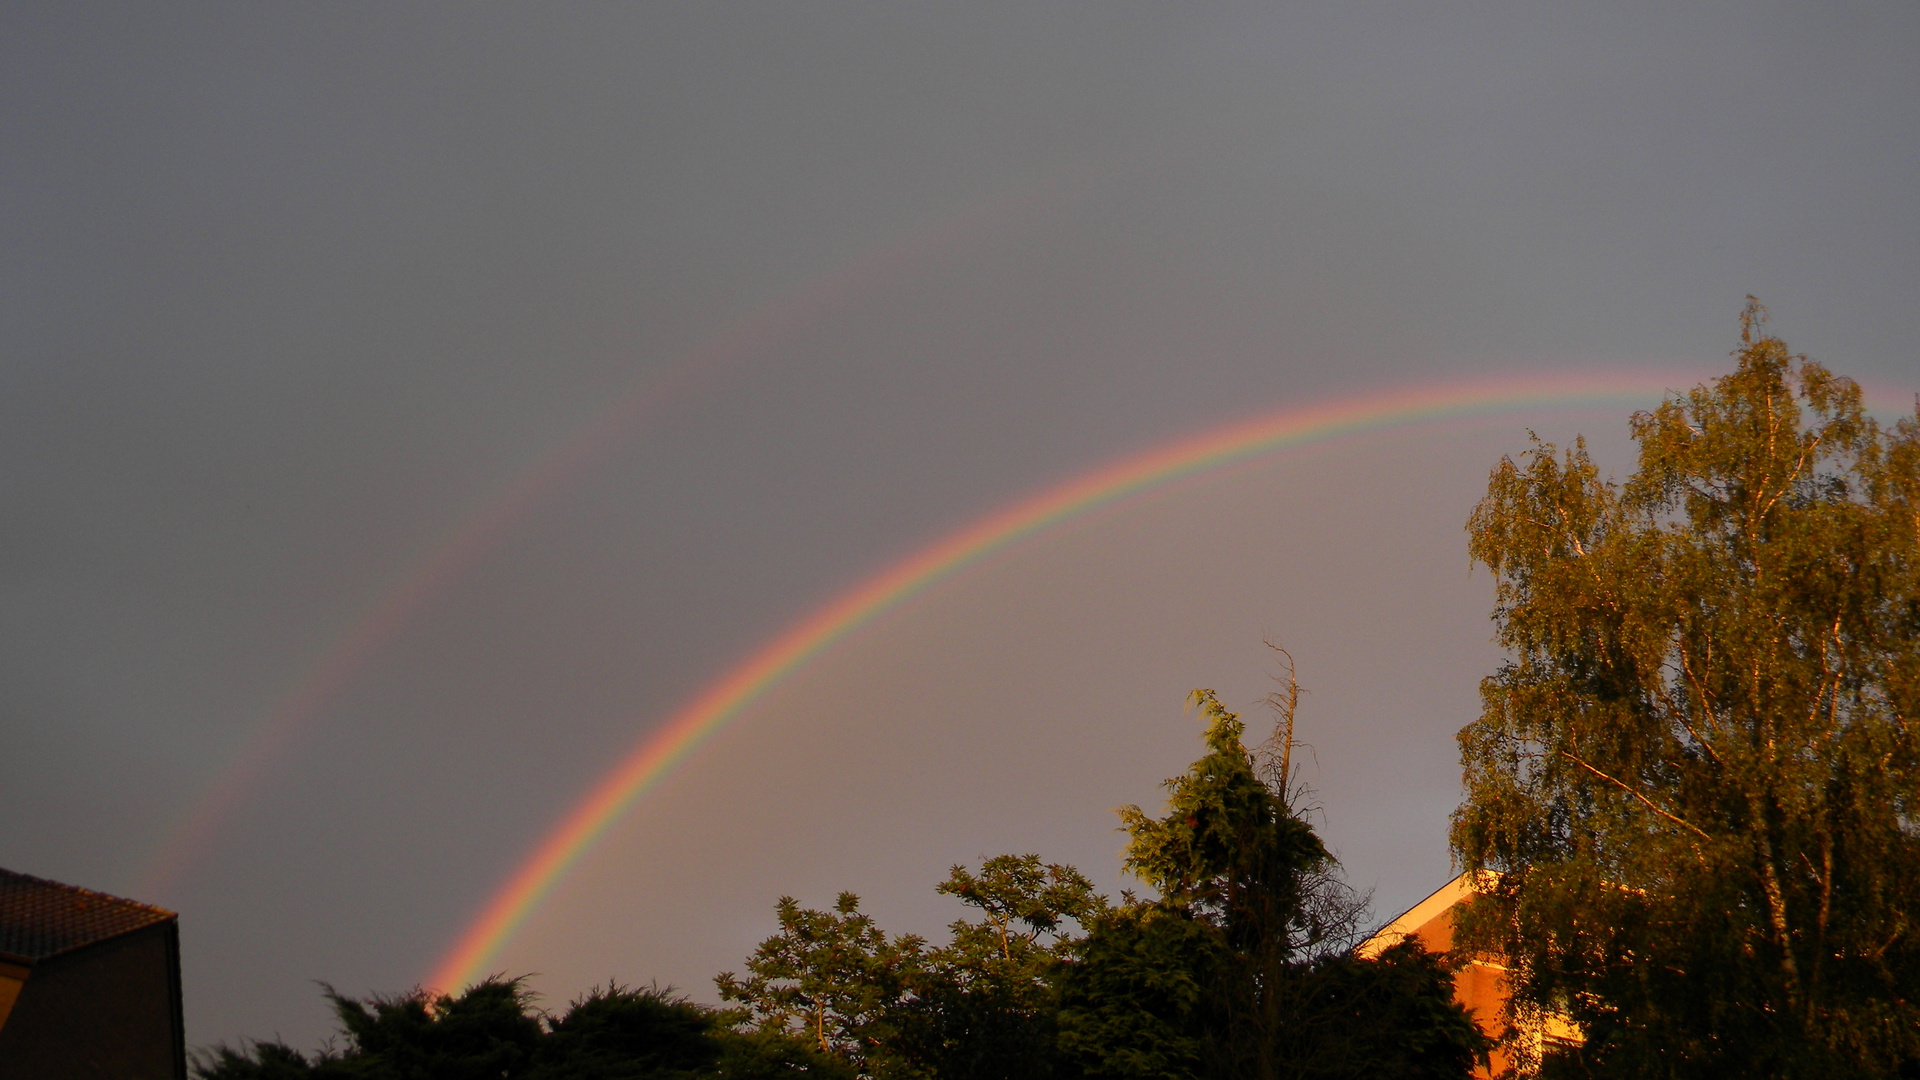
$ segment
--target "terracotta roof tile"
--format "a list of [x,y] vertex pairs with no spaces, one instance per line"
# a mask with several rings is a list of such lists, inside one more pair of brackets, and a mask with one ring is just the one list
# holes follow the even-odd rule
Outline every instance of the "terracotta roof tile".
[[0,869],[0,952],[30,963],[177,917],[170,911],[93,891]]

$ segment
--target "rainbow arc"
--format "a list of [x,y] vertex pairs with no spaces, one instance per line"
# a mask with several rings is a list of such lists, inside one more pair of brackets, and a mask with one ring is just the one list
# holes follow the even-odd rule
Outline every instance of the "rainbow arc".
[[1671,387],[1690,385],[1698,379],[1675,372],[1615,371],[1576,376],[1507,378],[1365,394],[1270,414],[1209,431],[1116,461],[993,512],[880,571],[785,629],[651,730],[572,807],[494,893],[426,981],[429,986],[455,989],[476,979],[573,866],[644,794],[748,706],[823,651],[931,586],[1009,547],[1093,510],[1193,476],[1280,452],[1379,431],[1482,416],[1600,406],[1650,407]]

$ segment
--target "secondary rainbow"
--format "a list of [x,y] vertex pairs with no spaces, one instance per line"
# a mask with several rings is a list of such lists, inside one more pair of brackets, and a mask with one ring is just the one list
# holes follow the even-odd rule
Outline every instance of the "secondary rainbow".
[[1050,177],[1043,183],[991,200],[962,207],[921,229],[888,238],[835,267],[746,312],[672,362],[641,377],[564,438],[516,472],[405,565],[313,659],[298,670],[272,709],[245,735],[136,872],[139,895],[166,895],[197,855],[205,854],[217,829],[233,817],[337,695],[423,610],[467,573],[509,529],[567,483],[599,464],[649,420],[692,397],[706,380],[803,332],[823,313],[842,308],[911,273],[937,255],[1039,205],[1066,185],[1064,177]]
[[1696,381],[1672,372],[1619,372],[1578,377],[1515,378],[1368,394],[1280,412],[1219,428],[1123,459],[1016,502],[895,563],[789,627],[651,731],[552,830],[487,903],[426,982],[430,987],[459,988],[475,979],[566,872],[641,795],[737,713],[821,651],[928,586],[1016,542],[1093,509],[1176,480],[1277,451],[1388,428],[1504,412],[1618,404],[1649,406],[1669,387]]

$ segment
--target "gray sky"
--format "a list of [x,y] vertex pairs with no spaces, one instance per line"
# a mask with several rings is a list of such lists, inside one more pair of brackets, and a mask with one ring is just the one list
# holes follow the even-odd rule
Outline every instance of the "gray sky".
[[[615,757],[762,642],[885,565],[1028,492],[1224,421],[1353,394],[1504,374],[1722,366],[1744,293],[1760,294],[1789,343],[1891,395],[1920,388],[1909,325],[1920,265],[1920,10],[1909,4],[1273,5],[8,6],[0,18],[0,786],[0,864],[180,909],[192,1043],[278,1033],[309,1046],[327,1026],[312,980],[390,991],[422,979],[487,897]],[[1630,467],[1623,411],[1582,410],[1392,432],[1212,476],[1080,520],[963,575],[849,638],[747,712],[617,825],[500,957],[561,1000],[601,978],[672,981],[700,995],[770,927],[773,897],[861,890],[891,927],[932,932],[957,913],[930,892],[948,862],[1035,848],[1116,884],[1112,806],[1145,800],[1197,747],[1180,703],[1195,684],[1254,703],[1272,673],[1260,637],[1283,639],[1300,659],[1324,825],[1384,919],[1445,878],[1444,820],[1458,793],[1452,740],[1491,664],[1485,574],[1469,577],[1460,527],[1497,455],[1585,430],[1615,469]],[[233,794],[184,847],[182,825],[224,783]]]

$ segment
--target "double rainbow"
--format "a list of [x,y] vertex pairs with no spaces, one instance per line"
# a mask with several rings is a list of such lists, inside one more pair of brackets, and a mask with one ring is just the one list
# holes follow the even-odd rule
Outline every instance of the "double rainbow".
[[1379,430],[1517,411],[1616,405],[1647,407],[1669,387],[1695,382],[1677,373],[1642,371],[1553,378],[1516,378],[1367,394],[1273,414],[1203,433],[1121,460],[1010,505],[901,560],[791,626],[642,737],[636,746],[555,826],[490,899],[427,980],[429,987],[458,988],[479,977],[504,945],[574,865],[639,798],[734,716],[820,652],[934,583],[1013,544],[1094,509],[1180,479],[1267,454]]

